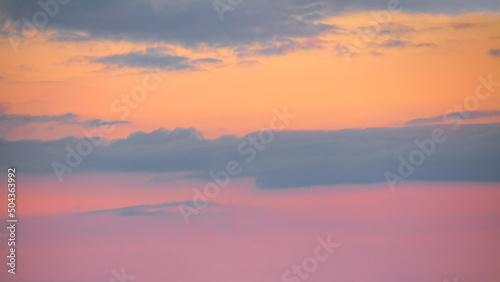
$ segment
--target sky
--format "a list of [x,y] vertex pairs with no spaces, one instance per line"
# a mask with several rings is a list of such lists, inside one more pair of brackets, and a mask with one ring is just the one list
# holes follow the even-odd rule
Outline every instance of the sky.
[[[387,0],[382,1],[264,0],[108,0],[48,0],[34,1],[2,0],[0,6],[0,181],[5,184],[16,178],[16,275],[8,272],[12,267],[5,263],[0,272],[0,281],[360,281],[500,281],[500,205],[500,2],[496,0],[465,1]],[[0,251],[8,263],[9,214],[1,212]],[[8,204],[8,188],[0,190],[1,203]],[[16,168],[15,176],[8,176],[8,168]]]

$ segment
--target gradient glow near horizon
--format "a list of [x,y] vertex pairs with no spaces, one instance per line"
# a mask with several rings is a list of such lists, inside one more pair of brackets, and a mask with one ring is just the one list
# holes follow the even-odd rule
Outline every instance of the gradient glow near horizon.
[[[500,42],[500,4],[497,0],[463,1],[293,1],[277,0],[97,1],[59,0],[22,1],[7,0],[0,2],[0,165],[3,171],[12,166],[17,167],[18,238],[16,275],[10,275],[4,263],[0,271],[0,281],[361,281],[500,281]],[[0,253],[7,256],[5,210],[1,214]],[[7,199],[7,189],[0,189],[0,198]],[[1,183],[6,183],[7,172],[0,174]]]

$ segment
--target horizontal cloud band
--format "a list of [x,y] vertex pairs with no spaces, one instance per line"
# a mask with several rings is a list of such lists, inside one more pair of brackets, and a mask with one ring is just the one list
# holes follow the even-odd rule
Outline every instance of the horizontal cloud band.
[[[258,132],[243,137],[225,136],[215,139],[205,139],[200,132],[192,128],[171,130],[161,129],[149,133],[137,132],[124,139],[116,139],[93,148],[93,150],[78,167],[73,168],[77,172],[189,172],[185,178],[206,179],[224,169],[229,161],[237,161],[243,170],[237,177],[255,177],[259,188],[281,188],[354,183],[373,183],[385,181],[384,173],[388,171],[397,172],[401,157],[407,159],[412,151],[419,150],[418,143],[431,138],[435,128],[441,128],[446,134],[446,141],[436,145],[435,149],[407,180],[424,181],[500,181],[500,124],[473,124],[455,128],[450,125],[389,128],[352,129],[332,131],[295,131],[273,132],[272,142],[266,144],[259,141]],[[11,142],[0,138],[1,167],[16,166],[25,173],[54,173],[51,164],[55,161],[63,164],[70,151],[74,152],[80,139],[70,137],[53,141],[21,140]]]

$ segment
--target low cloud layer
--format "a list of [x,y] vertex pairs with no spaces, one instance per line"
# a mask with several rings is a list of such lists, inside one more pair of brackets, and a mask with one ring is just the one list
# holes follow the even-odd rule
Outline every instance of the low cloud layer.
[[[235,177],[254,177],[261,188],[282,188],[355,183],[376,183],[385,181],[384,172],[389,171],[396,172],[401,156],[407,159],[411,152],[418,148],[414,140],[430,139],[434,128],[442,128],[447,134],[446,143],[436,145],[435,151],[407,180],[436,181],[500,181],[500,124],[482,124],[478,125],[461,125],[457,130],[450,125],[419,127],[351,129],[334,131],[298,131],[274,132],[273,140],[262,148],[263,142],[258,146],[251,145],[250,139],[259,140],[257,132],[244,137],[226,136],[215,139],[205,139],[200,132],[192,128],[171,130],[161,129],[149,133],[137,132],[124,139],[114,139],[109,144],[96,147],[74,170],[78,172],[189,172],[185,178],[210,180],[209,172],[217,173],[224,170],[228,162],[233,160],[239,163],[243,171]],[[13,142],[0,139],[1,167],[14,166],[22,167],[25,173],[55,174],[51,164],[55,161],[64,164],[70,150],[75,150],[80,140],[72,137],[53,141],[22,140]]]

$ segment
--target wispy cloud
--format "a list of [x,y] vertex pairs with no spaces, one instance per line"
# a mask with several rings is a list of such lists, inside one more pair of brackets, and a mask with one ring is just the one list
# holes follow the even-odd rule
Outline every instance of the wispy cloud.
[[[168,216],[174,214],[178,214],[178,210],[177,207],[183,206],[194,207],[193,201],[185,201],[181,202],[170,202],[158,204],[142,205],[138,205],[119,208],[98,210],[80,213],[77,214],[84,216],[109,215],[119,217],[142,216]],[[207,203],[207,207],[216,207],[220,206],[218,203],[212,202]]]
[[240,48],[239,50],[238,57],[242,58],[252,56],[270,56],[283,55],[294,51],[299,50],[315,49],[322,48],[324,41],[319,39],[310,39],[299,42],[291,40],[286,40],[283,42],[276,43],[270,46],[261,47],[245,48]]
[[433,47],[437,46],[433,43],[413,43],[409,41],[403,40],[387,40],[377,45],[379,47],[392,48],[396,48],[415,47],[417,48],[422,47]]
[[404,124],[411,125],[417,125],[422,124],[437,123],[446,122],[445,118],[451,120],[455,119],[459,120],[463,119],[467,120],[471,120],[484,118],[500,116],[500,111],[493,110],[491,111],[474,111],[464,112],[460,113],[460,112],[451,113],[446,116],[442,115],[426,118],[421,118],[408,121]]
[[474,23],[466,22],[458,22],[456,23],[451,23],[451,27],[455,29],[464,29],[473,28],[478,26],[480,26]]
[[8,128],[23,126],[32,123],[44,123],[55,122],[59,124],[72,124],[81,125],[88,128],[93,127],[98,127],[104,125],[127,124],[130,122],[126,121],[109,121],[98,119],[80,121],[77,114],[69,113],[58,115],[29,115],[7,114],[3,114],[0,108],[0,125],[3,129]]

